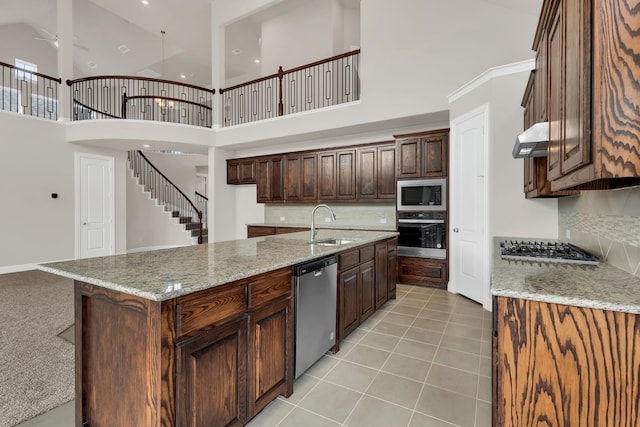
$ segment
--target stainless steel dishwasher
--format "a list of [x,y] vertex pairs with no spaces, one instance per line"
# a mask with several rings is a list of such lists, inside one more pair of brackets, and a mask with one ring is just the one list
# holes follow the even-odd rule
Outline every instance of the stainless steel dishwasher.
[[335,345],[336,339],[337,280],[337,271],[336,256],[331,256],[304,264],[294,266],[294,275],[296,295],[296,359],[295,378],[297,378]]

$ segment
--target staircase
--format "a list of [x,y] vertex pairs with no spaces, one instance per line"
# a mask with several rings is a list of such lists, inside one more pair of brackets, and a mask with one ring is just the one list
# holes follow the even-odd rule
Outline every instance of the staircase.
[[200,208],[151,163],[141,151],[128,151],[129,167],[140,185],[144,186],[144,191],[150,193],[151,198],[156,200],[158,204],[163,206],[165,211],[170,212],[173,218],[177,218],[180,224],[195,238],[199,244],[208,243],[208,230],[206,224],[206,197],[198,194],[196,198]]

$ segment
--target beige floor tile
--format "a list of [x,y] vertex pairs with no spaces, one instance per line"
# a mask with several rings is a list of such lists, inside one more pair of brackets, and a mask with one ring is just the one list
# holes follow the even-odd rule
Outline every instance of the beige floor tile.
[[288,398],[284,398],[288,403],[295,404],[299,403],[308,393],[311,389],[317,385],[320,379],[310,375],[304,374],[295,380],[294,385],[294,391],[292,395]]
[[447,390],[435,387],[429,385],[425,385],[415,409],[421,413],[432,417],[452,423],[459,426],[470,427],[474,426],[476,403],[476,399],[458,394]]
[[434,345],[439,345],[443,334],[440,332],[430,330],[411,326],[406,332],[403,337],[404,338]]
[[369,386],[378,373],[377,370],[370,368],[346,361],[340,361],[334,368],[334,369],[325,376],[324,381],[331,382],[359,392],[364,392]]
[[[270,427],[275,426],[291,412],[295,407],[294,405],[287,402],[279,397],[273,401],[249,422],[246,426],[249,427]],[[59,427],[63,426],[55,426]]]
[[409,340],[403,338],[398,344],[394,351],[394,353],[400,354],[416,358],[427,361],[431,361],[436,353],[437,347],[432,345]]
[[357,344],[357,342],[345,340],[343,340],[342,342],[341,340],[339,347],[340,347],[338,352],[332,355],[336,358],[341,359],[345,357]]
[[476,411],[476,422],[475,427],[491,427],[492,415],[492,408],[490,403],[486,402],[478,401]]
[[452,424],[446,422],[420,413],[418,412],[414,412],[410,423],[408,427],[452,427]]
[[359,344],[377,348],[383,350],[392,351],[400,340],[400,338],[395,336],[384,334],[379,333],[374,331],[370,331],[359,343]]
[[375,369],[380,369],[388,357],[391,352],[361,345],[357,345],[344,359],[349,361]]
[[477,398],[485,402],[492,402],[492,383],[491,378],[479,376],[479,380]]
[[408,293],[403,299],[403,301],[412,301],[416,303],[421,301],[422,305],[423,305],[432,298],[431,295],[427,294],[417,293]]
[[480,354],[484,357],[489,357],[489,359],[492,355],[492,342],[485,341],[481,341],[481,349]]
[[376,397],[389,402],[405,407],[409,409],[413,409],[422,389],[422,382],[419,382],[383,372],[380,372],[364,394]]
[[444,334],[441,341],[440,345],[444,347],[475,354],[480,354],[481,348],[481,341],[457,336],[448,334]]
[[422,309],[426,303],[428,299],[428,297],[423,297],[419,295],[418,298],[407,297],[402,299],[402,300],[395,305],[401,305],[413,307]]
[[300,403],[298,406],[338,422],[342,423],[352,411],[362,394],[345,388],[340,386],[325,382],[320,382]]
[[451,314],[440,311],[434,310],[427,308],[423,308],[417,317],[444,322],[448,322]]
[[415,320],[411,326],[419,327],[425,329],[431,330],[439,332],[444,332],[447,326],[446,317],[444,317],[440,320],[428,319],[419,317],[415,319]]
[[480,360],[480,356],[469,353],[446,348],[440,346],[432,362],[477,374],[479,370]]
[[369,329],[359,328],[352,332],[346,337],[342,340],[344,341],[348,341],[356,343],[360,341],[369,331]]
[[[340,359],[336,357],[330,356],[325,355],[320,359],[305,372],[306,375],[311,375],[318,378],[322,378],[338,363]],[[338,354],[342,352],[341,350]]]
[[425,305],[425,309],[426,308],[447,313],[449,313],[453,312],[454,308],[454,304],[445,303],[445,304],[430,301]]
[[492,359],[487,357],[481,357],[480,362],[479,374],[486,377],[491,377],[493,373],[493,370]]
[[411,417],[412,411],[379,399],[365,395],[356,407],[345,423],[345,427],[400,427],[407,426]]
[[[482,319],[476,316],[460,314],[453,312],[449,319],[449,322],[463,325],[470,326],[476,328],[480,325],[482,325]],[[484,326],[483,328],[483,334],[484,332]]]
[[482,327],[472,327],[453,323],[449,323],[445,330],[445,334],[457,336],[469,339],[481,340],[482,334]]
[[416,316],[420,313],[421,309],[421,308],[409,306],[402,304],[396,304],[390,312],[402,314],[415,317]]
[[426,380],[427,384],[444,389],[473,398],[475,400],[477,395],[478,379],[478,375],[433,363]]
[[424,382],[425,378],[432,363],[424,360],[414,358],[400,354],[392,353],[389,358],[380,370],[388,373],[415,380],[420,382]]
[[309,427],[332,427],[341,426],[341,424],[321,416],[313,413],[301,408],[296,408],[290,412],[278,426],[281,427],[298,427],[302,426]]
[[415,320],[415,316],[411,316],[402,314],[398,314],[393,312],[388,312],[383,319],[383,321],[409,327],[413,322]]
[[20,424],[15,427],[73,427],[75,424],[75,401],[73,400],[69,402],[31,419]]
[[404,335],[408,328],[408,326],[404,326],[384,321],[379,322],[372,330],[376,332],[401,337]]

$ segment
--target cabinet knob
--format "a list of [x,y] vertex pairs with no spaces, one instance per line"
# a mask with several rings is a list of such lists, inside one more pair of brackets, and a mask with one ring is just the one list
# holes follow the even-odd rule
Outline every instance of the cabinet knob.
[[453,232],[457,232],[455,233],[459,232],[459,229],[458,228],[453,228]]

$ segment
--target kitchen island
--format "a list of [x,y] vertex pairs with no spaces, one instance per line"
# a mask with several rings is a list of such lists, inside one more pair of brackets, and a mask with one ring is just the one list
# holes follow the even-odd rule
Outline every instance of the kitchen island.
[[292,267],[296,264],[396,238],[394,232],[339,230],[320,230],[317,240],[333,237],[349,238],[352,242],[341,245],[310,244],[306,232],[55,263],[40,265],[40,269],[75,280],[76,354],[76,426],[224,426],[243,425],[279,394],[289,396],[293,391],[294,365],[294,299],[292,283]]
[[627,426],[636,425],[640,415],[640,333],[640,279],[601,261],[597,267],[566,264],[506,260],[501,259],[499,243],[507,238],[494,238],[491,287],[494,298],[493,379],[494,426],[532,426],[544,421],[545,425],[580,425]]

